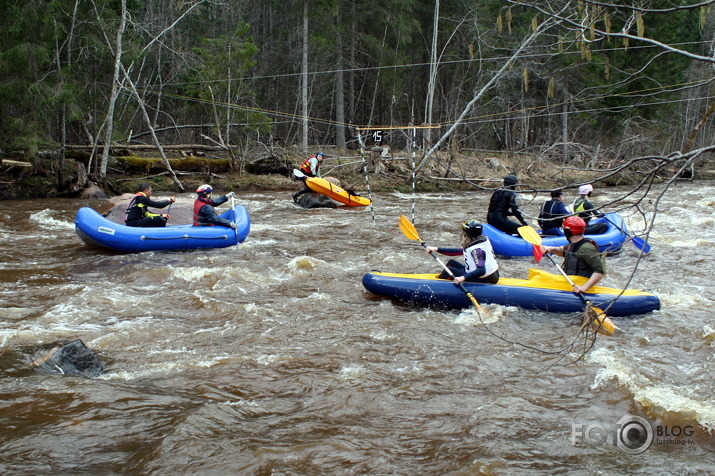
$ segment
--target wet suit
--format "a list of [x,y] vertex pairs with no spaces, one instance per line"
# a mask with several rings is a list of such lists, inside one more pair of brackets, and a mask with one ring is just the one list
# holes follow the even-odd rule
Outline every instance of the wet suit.
[[[508,234],[517,234],[518,227],[527,225],[516,202],[516,195],[513,190],[501,188],[495,191],[490,200],[487,217],[488,224]],[[508,216],[514,216],[521,224],[509,219]]]
[[142,192],[138,192],[134,197],[127,208],[127,214],[125,220],[126,226],[139,227],[166,227],[167,218],[160,215],[149,212],[148,207],[160,208],[164,208],[172,203],[171,200],[159,201],[153,201]]

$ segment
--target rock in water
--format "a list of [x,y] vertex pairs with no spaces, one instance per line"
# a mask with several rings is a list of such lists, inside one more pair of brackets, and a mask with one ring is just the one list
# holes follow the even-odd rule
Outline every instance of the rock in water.
[[98,377],[104,370],[104,369],[95,351],[87,347],[80,338],[72,341],[59,341],[55,342],[53,347],[46,353],[33,361],[32,365],[49,372],[60,373],[64,375],[81,375],[87,377]]
[[309,192],[299,197],[297,203],[300,207],[305,208],[337,208],[337,203],[328,197],[324,195],[314,192]]

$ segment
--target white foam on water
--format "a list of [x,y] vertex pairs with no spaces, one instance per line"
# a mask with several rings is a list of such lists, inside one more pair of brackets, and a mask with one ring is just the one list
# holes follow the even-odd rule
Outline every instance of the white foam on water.
[[358,365],[345,365],[340,368],[339,376],[341,380],[351,380],[359,378],[366,373],[365,367]]
[[210,368],[232,357],[231,356],[221,355],[211,357],[205,356],[201,358],[197,359],[193,356],[195,352],[184,349],[165,349],[158,351],[149,351],[146,355],[155,354],[168,354],[181,355],[186,354],[191,358],[183,360],[178,360],[164,361],[156,363],[144,363],[141,368],[129,370],[111,370],[97,377],[104,380],[131,380],[150,377],[162,374],[167,374],[180,373],[192,368]]
[[479,312],[479,315],[474,307],[464,309],[458,313],[454,321],[455,324],[481,326],[485,324],[491,324],[499,321],[504,312],[504,307],[497,305],[481,305],[487,312]]
[[394,334],[385,332],[386,331],[378,331],[378,332],[371,334],[370,337],[375,340],[382,342],[390,340],[394,340],[396,337]]
[[267,355],[263,354],[255,358],[256,362],[263,365],[269,365],[273,363],[274,363],[280,359],[280,355],[276,354],[271,354]]
[[657,294],[661,302],[661,309],[672,309],[676,307],[680,307],[689,308],[695,305],[705,305],[709,306],[712,302],[712,300],[708,298],[707,290],[703,288],[695,287],[690,286],[688,290],[671,288],[674,292],[668,293],[659,291]]
[[216,268],[188,267],[172,268],[172,275],[177,278],[188,282],[201,281],[210,276],[217,275],[220,271]]
[[56,211],[48,209],[43,210],[30,214],[30,220],[36,221],[43,225],[47,225],[52,228],[61,228],[71,230],[75,229],[74,223],[62,220],[58,220],[52,217],[52,214]]
[[307,256],[300,256],[292,259],[287,265],[290,270],[296,273],[303,274],[307,271],[313,271],[320,267],[327,266],[327,262],[313,257]]
[[697,385],[688,388],[653,382],[637,370],[637,361],[624,354],[601,348],[591,353],[587,360],[600,364],[602,367],[598,372],[591,388],[596,389],[610,380],[614,380],[631,394],[636,402],[647,408],[654,408],[662,412],[674,412],[693,419],[709,432],[715,433],[715,401],[710,393],[698,391]]

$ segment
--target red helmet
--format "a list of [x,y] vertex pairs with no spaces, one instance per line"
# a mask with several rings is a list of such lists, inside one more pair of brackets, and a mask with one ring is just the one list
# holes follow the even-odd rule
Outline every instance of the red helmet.
[[583,234],[586,228],[586,224],[584,220],[576,216],[569,216],[564,220],[563,225],[564,229],[570,230],[572,234],[577,235]]

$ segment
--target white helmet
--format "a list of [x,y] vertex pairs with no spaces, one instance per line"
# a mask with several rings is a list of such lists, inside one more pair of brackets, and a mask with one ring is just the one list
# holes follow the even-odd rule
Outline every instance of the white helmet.
[[586,195],[591,192],[593,191],[593,187],[591,184],[587,184],[579,187],[579,194],[582,195]]
[[206,184],[199,186],[196,190],[197,193],[202,194],[208,194],[212,192],[214,190],[213,189],[210,185]]

